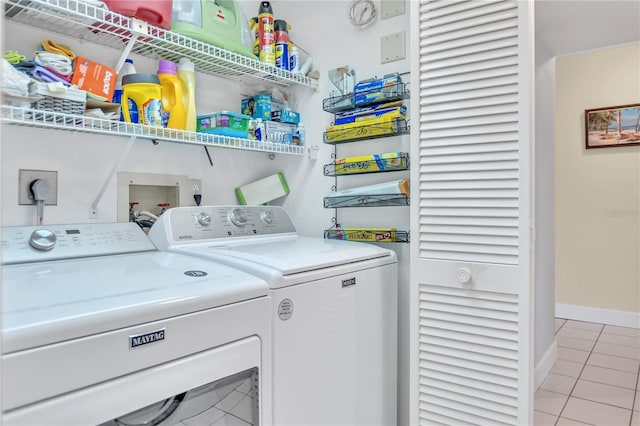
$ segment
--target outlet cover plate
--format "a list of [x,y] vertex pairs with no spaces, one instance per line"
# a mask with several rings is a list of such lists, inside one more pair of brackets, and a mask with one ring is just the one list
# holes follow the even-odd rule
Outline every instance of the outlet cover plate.
[[386,63],[406,59],[406,30],[398,33],[382,36],[380,45],[381,63]]
[[381,9],[381,20],[382,20],[401,15],[405,14],[405,0],[381,0],[380,11]]
[[19,169],[18,188],[19,205],[34,205],[35,203],[33,196],[30,190],[30,186],[33,181],[37,179],[45,179],[49,184],[50,188],[48,197],[44,204],[47,205],[57,205],[58,179],[58,172],[54,171]]

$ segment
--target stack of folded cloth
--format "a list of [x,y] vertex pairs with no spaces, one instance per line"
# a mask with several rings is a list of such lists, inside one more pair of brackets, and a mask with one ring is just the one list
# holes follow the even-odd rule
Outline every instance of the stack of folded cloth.
[[71,78],[73,71],[73,60],[76,56],[68,46],[54,42],[50,40],[43,40],[35,54],[34,67],[30,74],[37,80],[45,82],[58,82],[62,83],[66,86],[71,86]]
[[74,53],[68,46],[54,42],[50,40],[42,40],[41,44],[36,52],[34,60],[28,60],[25,56],[13,51],[4,52],[4,58],[16,69],[30,76],[39,81],[46,82],[59,82],[68,87],[71,86],[71,80],[73,72],[73,61],[75,57]]

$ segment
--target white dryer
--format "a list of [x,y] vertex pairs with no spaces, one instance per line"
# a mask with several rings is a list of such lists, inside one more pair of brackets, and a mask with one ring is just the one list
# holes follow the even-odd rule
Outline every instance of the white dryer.
[[300,236],[284,208],[269,206],[212,206],[208,207],[181,207],[168,210],[156,222],[148,235],[158,248],[222,262],[265,279],[270,287],[272,307],[273,359],[273,423],[278,426],[395,425],[397,409],[397,260],[394,252],[374,245]]
[[270,424],[270,307],[267,284],[264,280],[212,261],[202,261],[193,257],[158,251],[135,223],[114,224],[50,225],[42,227],[2,227],[2,425],[174,425]]

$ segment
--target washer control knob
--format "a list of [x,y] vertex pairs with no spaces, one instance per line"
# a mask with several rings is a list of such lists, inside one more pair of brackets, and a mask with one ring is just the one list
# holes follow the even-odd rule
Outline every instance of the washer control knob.
[[203,212],[204,213],[199,213],[196,217],[198,223],[203,226],[209,226],[211,223],[211,216]]
[[45,229],[37,229],[31,234],[29,242],[32,247],[38,250],[43,251],[49,251],[55,246],[57,237],[55,235],[52,231]]
[[263,210],[261,213],[261,219],[264,223],[269,224],[271,224],[273,221],[273,212],[270,210]]
[[230,221],[235,225],[239,227],[244,227],[247,223],[248,219],[246,215],[242,210],[238,208],[235,208],[230,211],[229,216]]
[[471,272],[468,268],[464,267],[458,269],[456,276],[457,276],[457,280],[462,284],[466,284],[470,282],[472,278]]

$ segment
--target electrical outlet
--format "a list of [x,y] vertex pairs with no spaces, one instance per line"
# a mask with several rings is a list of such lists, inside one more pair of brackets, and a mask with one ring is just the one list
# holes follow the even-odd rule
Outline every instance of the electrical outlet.
[[38,179],[43,179],[47,181],[50,187],[49,194],[44,204],[47,205],[57,205],[58,175],[58,171],[31,170],[23,169],[19,169],[19,178],[18,182],[19,186],[18,191],[19,200],[19,205],[31,205],[35,204],[30,188],[32,182]]

